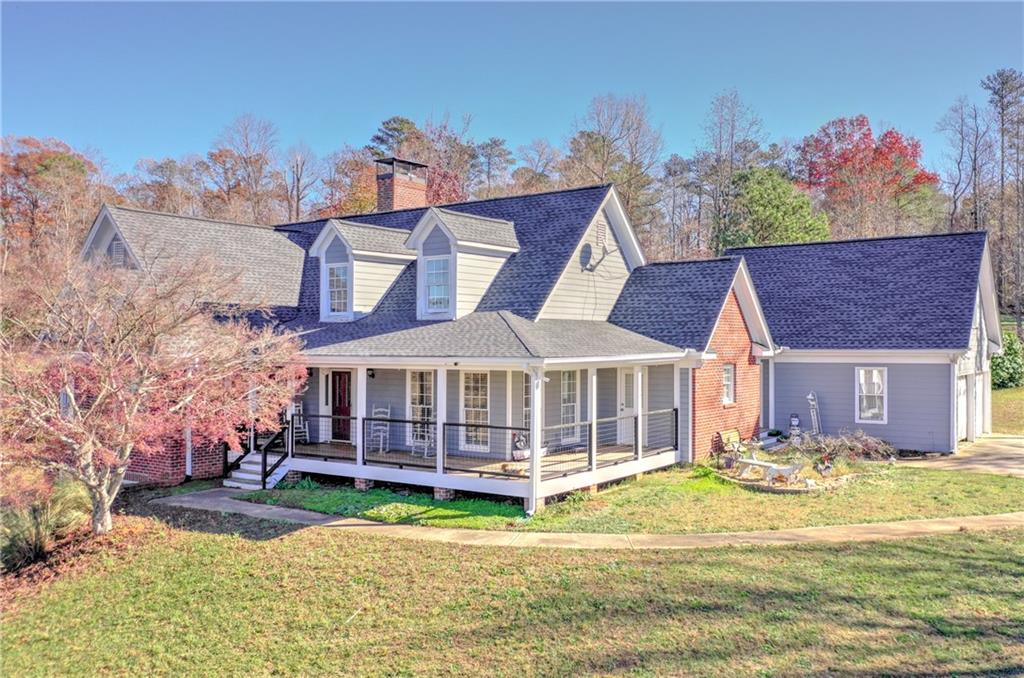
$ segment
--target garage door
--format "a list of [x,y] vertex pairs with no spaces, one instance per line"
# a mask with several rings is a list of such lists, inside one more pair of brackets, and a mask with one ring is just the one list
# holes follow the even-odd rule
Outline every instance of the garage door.
[[957,440],[965,440],[967,437],[967,417],[969,412],[967,394],[967,377],[960,376],[957,380],[957,393],[956,397],[957,403]]

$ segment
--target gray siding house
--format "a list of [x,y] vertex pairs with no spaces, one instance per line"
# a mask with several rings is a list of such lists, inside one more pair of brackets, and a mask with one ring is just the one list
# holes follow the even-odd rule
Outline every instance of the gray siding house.
[[[433,487],[440,498],[461,490],[522,498],[529,512],[542,508],[545,498],[682,462],[705,459],[721,429],[743,429],[747,436],[807,412],[807,394],[816,394],[827,432],[861,428],[904,448],[946,451],[988,429],[988,356],[999,347],[992,278],[984,234],[746,249],[712,260],[648,264],[614,187],[607,185],[427,207],[424,166],[397,159],[380,161],[377,212],[266,227],[207,220],[114,206],[102,207],[83,250],[83,257],[122,266],[157,270],[172,257],[206,257],[239,274],[237,288],[222,302],[265,305],[275,326],[301,335],[309,382],[268,440],[255,437],[225,483],[243,487],[271,486],[289,471],[348,477],[363,489],[378,481]],[[183,431],[188,460],[192,435]]]
[[818,402],[822,429],[827,433],[861,430],[907,450],[954,452],[959,441],[970,440],[991,431],[991,355],[1001,348],[994,280],[985,232],[871,239],[840,242],[734,249],[730,253],[746,259],[777,346],[776,355],[763,362],[763,413],[768,427],[787,429],[791,415],[799,417],[805,429],[811,424],[809,397],[812,393]]

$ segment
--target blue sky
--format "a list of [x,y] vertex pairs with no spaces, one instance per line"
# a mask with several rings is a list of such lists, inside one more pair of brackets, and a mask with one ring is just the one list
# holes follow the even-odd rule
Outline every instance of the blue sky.
[[1022,68],[1024,3],[610,4],[154,4],[24,4],[2,3],[2,133],[53,137],[102,152],[113,172],[129,170],[136,159],[204,152],[226,123],[245,111],[274,121],[284,146],[302,140],[322,154],[346,144],[363,145],[382,119],[397,113],[421,121],[428,116],[472,114],[474,137],[504,136],[513,148],[538,136],[561,142],[593,96],[605,93],[645,95],[670,151],[689,154],[699,140],[707,104],[717,92],[734,87],[761,116],[772,139],[803,137],[833,117],[864,112],[876,123],[889,123],[922,139],[929,163],[939,162],[943,149],[934,125],[958,94],[983,99],[978,80],[1000,67]]

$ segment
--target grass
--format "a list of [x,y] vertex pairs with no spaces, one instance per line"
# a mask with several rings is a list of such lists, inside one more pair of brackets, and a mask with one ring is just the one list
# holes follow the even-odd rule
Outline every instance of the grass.
[[459,499],[451,501],[435,501],[431,495],[416,493],[400,493],[385,489],[374,489],[366,492],[356,491],[351,485],[331,488],[299,488],[264,490],[249,493],[239,498],[259,503],[305,509],[338,516],[357,517],[388,523],[398,523],[428,526],[479,529],[500,529],[523,522],[525,516],[519,504],[503,503],[479,499]]
[[998,433],[1024,435],[1024,387],[1017,388],[992,390],[992,419],[993,431]]
[[702,467],[668,469],[615,485],[594,496],[578,494],[550,505],[545,511],[527,520],[518,505],[475,499],[439,503],[423,493],[405,495],[381,488],[363,494],[350,487],[311,489],[281,489],[249,493],[248,500],[387,522],[429,526],[562,532],[624,533],[696,533],[771,529],[986,514],[1024,510],[1024,479],[872,464],[862,477],[839,489],[815,495],[779,495],[754,492],[722,481]]
[[79,567],[25,595],[5,610],[0,650],[7,676],[96,675],[538,675],[885,675],[1014,674],[1024,668],[1024,531],[965,534],[874,544],[732,548],[685,552],[504,549],[376,538],[343,529],[291,527],[232,516],[196,516],[180,511],[151,517],[120,517],[113,539],[129,534],[132,546],[89,554]]

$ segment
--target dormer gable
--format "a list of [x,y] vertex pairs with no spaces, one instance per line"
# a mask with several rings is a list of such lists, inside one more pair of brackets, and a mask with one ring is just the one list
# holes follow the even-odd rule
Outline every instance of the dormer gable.
[[520,251],[513,222],[469,214],[448,209],[432,207],[425,212],[410,234],[405,245],[417,251],[417,319],[454,319],[473,312],[508,257]]
[[309,250],[309,255],[319,259],[319,277],[320,321],[349,321],[371,312],[400,273],[416,256],[404,246],[406,231],[334,219],[329,219]]
[[92,261],[97,261],[104,259],[113,266],[134,269],[139,267],[138,260],[121,232],[111,211],[104,205],[101,209],[90,231],[82,250],[81,258]]

